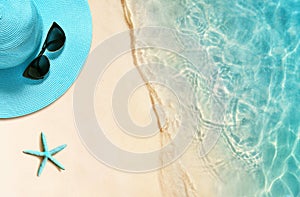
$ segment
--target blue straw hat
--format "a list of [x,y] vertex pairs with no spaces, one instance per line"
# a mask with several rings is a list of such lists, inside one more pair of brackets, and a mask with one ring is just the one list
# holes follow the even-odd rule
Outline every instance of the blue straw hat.
[[[47,1],[43,0],[0,0],[0,118],[10,118],[22,116],[35,112],[51,104],[65,93],[75,81],[88,55],[90,48],[92,36],[92,21],[89,6],[86,0],[66,0],[62,1],[56,0]],[[66,36],[66,40],[63,48],[57,52],[44,52],[50,61],[50,70],[46,78],[38,81],[27,79],[22,76],[23,72],[30,63],[37,55],[41,49],[42,45],[53,22],[56,22],[63,30]]]

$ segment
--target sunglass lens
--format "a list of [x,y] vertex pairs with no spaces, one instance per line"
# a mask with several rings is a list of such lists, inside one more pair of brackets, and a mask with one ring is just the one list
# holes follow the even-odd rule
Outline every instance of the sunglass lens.
[[51,28],[50,29],[48,34],[46,40],[47,49],[50,51],[54,51],[58,50],[63,47],[63,46],[65,42],[66,38],[65,34],[63,30],[58,24],[54,22]]
[[26,69],[23,74],[24,77],[32,79],[43,79],[45,75],[49,72],[50,64],[49,60],[46,56],[42,55],[44,56],[40,56],[33,60],[30,64]]

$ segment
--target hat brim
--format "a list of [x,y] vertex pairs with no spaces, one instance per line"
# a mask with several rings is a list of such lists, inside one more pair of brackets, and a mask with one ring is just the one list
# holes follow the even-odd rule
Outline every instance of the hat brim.
[[39,0],[33,0],[37,7],[41,16],[43,23],[43,35],[41,45],[49,29],[54,21],[58,23],[63,29],[66,35],[66,40],[64,48],[61,51],[53,53],[48,52],[44,53],[50,58],[50,71],[48,75],[44,80],[36,81],[25,79],[22,74],[30,60],[19,66],[10,69],[0,70],[0,118],[11,118],[18,117],[33,113],[46,107],[58,99],[69,89],[76,79],[82,68],[89,53],[92,39],[92,19],[89,6],[87,0],[66,0],[62,1],[56,0],[49,1]]

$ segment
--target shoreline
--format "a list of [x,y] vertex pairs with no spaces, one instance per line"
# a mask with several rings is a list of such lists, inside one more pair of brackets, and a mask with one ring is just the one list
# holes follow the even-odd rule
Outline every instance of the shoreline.
[[[186,170],[184,165],[182,165],[181,158],[163,168],[158,171],[159,176],[159,180],[161,191],[164,196],[178,196],[178,197],[183,195],[188,196],[216,196],[212,192],[210,186],[210,191],[205,190],[205,191],[198,192],[196,185],[193,181],[188,171]],[[160,144],[162,148],[169,143],[172,139],[171,133],[170,128],[162,126],[160,118],[155,106],[158,105],[162,105],[161,98],[155,89],[147,80],[143,72],[139,69],[139,65],[146,61],[144,56],[140,53],[134,49],[135,47],[136,38],[133,31],[131,31],[131,45],[133,49],[132,54],[134,60],[134,64],[139,72],[143,80],[146,84],[147,88],[149,92],[149,96],[151,100],[153,110],[154,110],[157,120],[157,124],[161,132],[160,135]],[[129,7],[127,1],[129,0],[121,0],[123,9],[124,15],[125,20],[130,30],[140,27],[135,27],[133,20],[133,15],[132,11]],[[187,151],[183,154],[196,154],[196,152]],[[164,160],[164,155],[160,159],[163,166]],[[190,151],[194,148],[189,147]],[[187,158],[195,156],[191,155]],[[201,183],[204,184],[203,180]],[[174,187],[176,185],[179,187]]]

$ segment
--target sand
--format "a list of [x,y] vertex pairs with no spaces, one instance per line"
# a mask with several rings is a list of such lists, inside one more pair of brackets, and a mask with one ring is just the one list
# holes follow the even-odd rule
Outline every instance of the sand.
[[[75,126],[73,111],[73,86],[66,94],[53,104],[45,109],[31,115],[20,118],[8,120],[0,120],[0,130],[2,134],[0,141],[0,147],[2,150],[1,175],[0,186],[1,184],[0,196],[42,196],[46,197],[61,196],[68,196],[77,197],[87,196],[91,197],[96,196],[131,196],[160,196],[160,190],[158,181],[157,172],[139,174],[127,173],[115,170],[101,163],[92,156],[86,149],[80,139]],[[92,50],[104,40],[114,34],[124,31],[128,29],[124,19],[121,4],[119,0],[89,0],[93,18],[93,35]],[[109,96],[106,96],[112,88],[110,80],[117,79],[121,73],[134,68],[130,54],[121,61],[117,62],[111,66],[112,72],[107,74],[106,79],[100,88],[104,97],[97,108],[97,116],[105,115],[105,121],[107,129],[111,131],[110,136],[115,143],[118,143],[118,139],[123,139],[118,134],[118,127],[113,124],[113,120],[108,103]],[[39,159],[22,153],[22,151],[27,149],[38,150],[40,142],[40,132],[44,132],[47,138],[49,149],[65,143],[69,146],[54,157],[65,166],[66,170],[61,172],[51,163],[48,162],[41,176],[37,178],[36,173],[40,163]],[[125,142],[117,145],[126,146],[131,143],[126,143],[126,140],[119,140]],[[143,122],[148,121],[146,117],[139,120]],[[141,117],[139,114],[134,117]]]
[[[201,161],[196,155],[197,144],[193,144],[182,159],[161,170],[144,173],[129,173],[116,170],[101,163],[89,153],[81,141],[75,126],[73,110],[73,97],[74,85],[67,93],[52,105],[36,113],[20,118],[8,120],[0,120],[0,130],[3,135],[0,140],[0,146],[2,150],[1,176],[0,185],[1,185],[0,196],[41,196],[45,197],[62,196],[80,197],[85,196],[93,197],[104,196],[115,197],[154,196],[213,196],[214,179],[206,171],[202,172],[199,168]],[[105,74],[101,79],[95,93],[97,102],[95,104],[97,118],[102,122],[107,137],[122,149],[137,152],[145,152],[160,149],[163,135],[159,132],[150,138],[146,139],[133,138],[125,134],[115,123],[111,108],[111,100],[114,87],[122,75],[135,67],[131,52],[120,57],[110,65]],[[128,25],[125,20],[120,0],[89,0],[93,18],[93,39],[91,51],[106,39],[117,33],[128,30]],[[61,172],[51,163],[47,163],[41,177],[37,177],[36,173],[40,163],[39,159],[21,152],[28,149],[37,150],[40,146],[40,132],[44,132],[47,138],[49,149],[65,143],[69,146],[54,157],[65,166],[66,170]],[[143,126],[148,124],[152,121],[149,112],[151,105],[147,88],[143,87],[136,90],[129,103],[129,111],[133,121]]]

